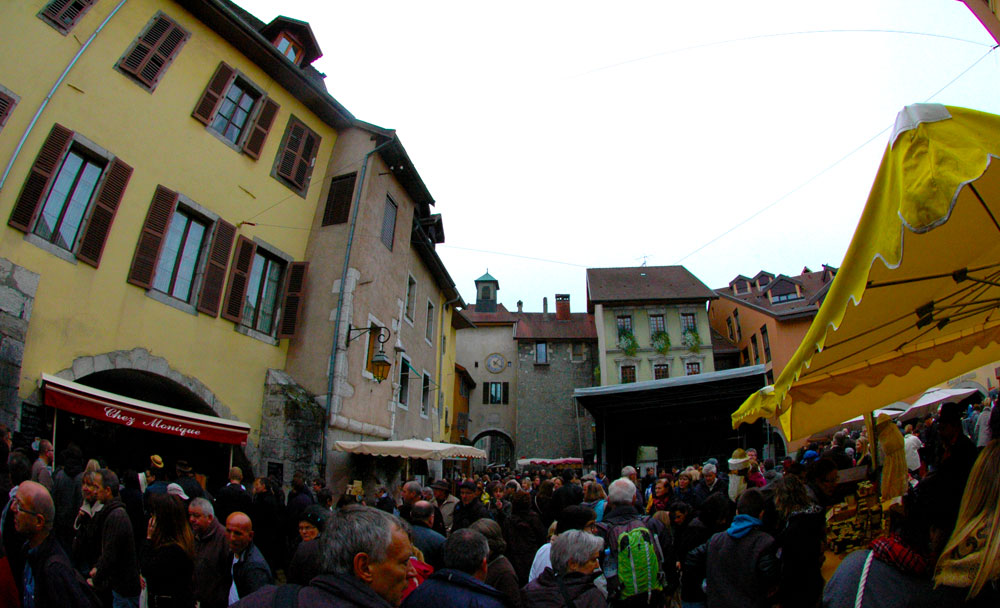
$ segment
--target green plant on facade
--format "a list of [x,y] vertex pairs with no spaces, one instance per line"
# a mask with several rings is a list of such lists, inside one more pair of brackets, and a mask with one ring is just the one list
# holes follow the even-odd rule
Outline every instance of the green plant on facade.
[[689,329],[684,331],[684,344],[690,351],[695,353],[699,352],[702,343],[699,333],[694,329]]
[[600,365],[595,365],[593,372],[594,384],[596,386],[600,386],[601,382],[601,374]]
[[639,345],[637,340],[632,332],[627,330],[625,331],[619,331],[618,346],[627,356],[632,357],[639,351]]
[[651,342],[654,349],[659,353],[663,355],[667,355],[671,347],[671,342],[667,332],[662,330],[654,333],[651,337]]

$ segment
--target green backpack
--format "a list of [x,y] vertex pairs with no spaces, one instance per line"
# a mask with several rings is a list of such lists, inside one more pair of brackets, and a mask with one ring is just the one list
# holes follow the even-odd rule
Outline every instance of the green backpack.
[[612,541],[610,549],[610,565],[606,566],[605,573],[608,579],[609,593],[620,599],[625,599],[643,594],[651,595],[653,591],[663,591],[665,575],[661,567],[662,559],[658,536],[646,528],[644,519],[635,519],[625,524],[608,528],[605,538]]

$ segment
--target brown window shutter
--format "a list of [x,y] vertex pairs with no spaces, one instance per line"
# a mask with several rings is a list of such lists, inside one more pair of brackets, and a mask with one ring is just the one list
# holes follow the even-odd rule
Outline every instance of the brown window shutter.
[[381,329],[372,321],[369,326],[368,339],[368,344],[366,364],[366,371],[373,374],[373,357],[376,351],[377,336]]
[[162,186],[157,186],[146,216],[137,244],[127,282],[146,289],[151,288],[163,241],[168,229],[175,210],[178,199],[178,194]]
[[297,164],[293,181],[302,189],[307,185],[309,176],[311,172],[313,160],[318,143],[318,139],[316,135],[310,131],[306,130],[302,148],[297,161]]
[[76,257],[80,260],[95,267],[98,267],[112,224],[133,170],[129,165],[115,158],[107,169],[101,189],[96,196],[92,211]]
[[12,97],[0,92],[0,129],[4,126],[13,109],[16,104],[16,100]]
[[502,404],[509,404],[509,382],[502,382]]
[[[289,125],[289,133],[284,148],[281,152],[281,159],[278,168],[278,175],[295,183],[294,178],[302,146],[305,133],[305,127],[296,121]],[[302,184],[295,184],[300,187]]]
[[87,8],[93,4],[93,0],[53,0],[42,10],[42,15],[54,22],[61,31],[67,31],[73,27],[77,21]]
[[242,320],[244,301],[248,284],[249,275],[253,261],[256,247],[253,241],[241,235],[237,242],[235,255],[231,266],[227,290],[221,314],[222,318],[238,323]]
[[335,177],[332,181],[323,215],[322,226],[344,223],[348,221],[357,174],[353,173],[345,176]]
[[170,59],[174,56],[187,37],[187,33],[167,17],[160,15],[142,35],[137,39],[133,48],[123,59],[120,63],[120,68],[134,76],[141,82],[149,87],[153,87],[157,82]]
[[221,61],[192,113],[194,118],[207,125],[211,122],[220,101],[226,93],[230,84],[235,78],[236,70]]
[[266,96],[261,102],[262,106],[249,135],[244,142],[243,150],[249,156],[255,159],[259,158],[262,149],[280,106],[273,100]]
[[309,264],[308,262],[295,262],[290,265],[284,295],[281,320],[277,335],[278,338],[292,338],[295,334],[301,308],[301,302],[305,284],[305,279]]
[[202,312],[217,318],[224,286],[227,266],[236,232],[235,226],[221,219],[216,222],[215,231],[210,248],[197,309]]
[[42,147],[31,168],[27,179],[15,204],[8,223],[12,227],[28,232],[35,215],[50,182],[54,176],[73,138],[74,132],[56,123]]
[[483,382],[483,404],[489,404],[490,400],[491,384],[493,383],[487,382]]

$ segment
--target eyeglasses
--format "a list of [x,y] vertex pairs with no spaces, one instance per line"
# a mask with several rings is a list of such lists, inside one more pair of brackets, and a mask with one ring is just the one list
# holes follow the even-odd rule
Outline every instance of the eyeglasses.
[[11,504],[11,509],[17,512],[24,513],[32,515],[41,515],[41,513],[23,508],[21,501],[15,497]]

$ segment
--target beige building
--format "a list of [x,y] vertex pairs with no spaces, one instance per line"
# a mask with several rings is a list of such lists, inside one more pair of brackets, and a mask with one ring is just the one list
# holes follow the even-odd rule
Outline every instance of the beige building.
[[593,314],[597,332],[598,363],[601,386],[698,374],[715,371],[711,334],[707,311],[707,304],[719,296],[681,265],[656,267],[598,268],[587,269],[588,312]]

